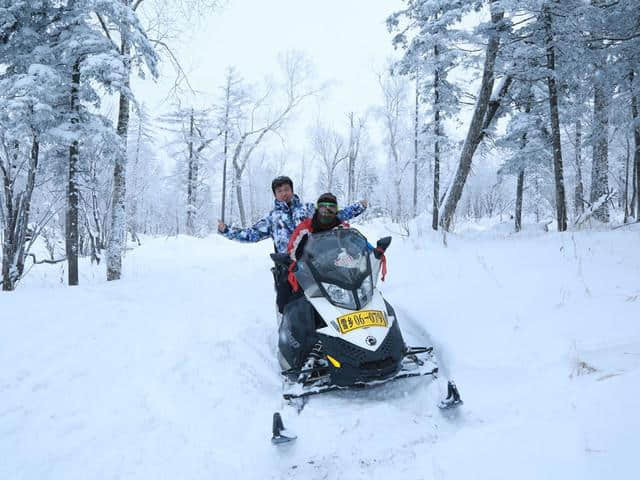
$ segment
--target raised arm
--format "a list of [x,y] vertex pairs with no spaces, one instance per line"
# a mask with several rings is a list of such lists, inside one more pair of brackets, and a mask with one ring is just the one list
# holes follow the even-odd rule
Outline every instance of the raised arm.
[[225,226],[219,228],[219,233],[229,239],[249,243],[257,242],[265,239],[271,237],[272,231],[269,215],[267,215],[254,224],[253,226],[243,229]]
[[362,201],[355,203],[344,208],[340,210],[337,214],[338,219],[341,221],[347,221],[351,219],[356,217],[361,214],[367,209],[368,203],[366,200],[362,200]]

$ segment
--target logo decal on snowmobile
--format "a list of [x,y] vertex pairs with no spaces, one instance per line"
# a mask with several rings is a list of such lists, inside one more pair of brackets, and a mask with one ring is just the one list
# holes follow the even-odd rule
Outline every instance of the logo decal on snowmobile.
[[367,336],[365,340],[365,341],[369,346],[373,346],[376,345],[377,341],[375,337],[371,336]]
[[347,268],[358,268],[358,262],[350,255],[346,251],[346,249],[342,248],[334,263],[335,266]]

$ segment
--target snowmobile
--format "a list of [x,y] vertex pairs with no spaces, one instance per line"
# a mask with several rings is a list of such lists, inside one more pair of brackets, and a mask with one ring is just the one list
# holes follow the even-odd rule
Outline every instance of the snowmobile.
[[[402,378],[418,376],[437,376],[438,368],[432,347],[410,347],[405,344],[396,313],[377,288],[378,276],[387,274],[385,253],[391,242],[391,237],[381,238],[374,249],[359,231],[353,228],[337,228],[323,232],[318,232],[308,236],[300,257],[291,268],[291,259],[285,254],[271,254],[276,265],[289,266],[300,293],[285,306],[279,323],[278,357],[284,381],[283,399],[291,401],[334,390],[362,388],[378,385]],[[440,403],[440,408],[453,408],[463,403],[454,382],[449,382],[447,398]],[[280,415],[276,412],[273,419],[273,443],[282,443],[292,440],[285,432]]]

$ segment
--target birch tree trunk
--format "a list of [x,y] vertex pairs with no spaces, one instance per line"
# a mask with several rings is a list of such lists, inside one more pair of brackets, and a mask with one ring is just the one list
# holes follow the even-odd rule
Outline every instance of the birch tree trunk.
[[247,224],[246,215],[244,204],[242,188],[241,182],[242,178],[242,174],[244,169],[240,170],[236,170],[235,186],[236,192],[236,197],[242,228],[246,228]]
[[522,228],[522,212],[523,198],[524,182],[525,170],[524,165],[520,170],[517,179],[516,199],[515,212],[515,231],[520,232]]
[[347,204],[352,204],[355,200],[355,167],[358,153],[359,139],[360,131],[356,135],[354,121],[354,112],[349,113],[350,129],[348,156],[348,177]]
[[637,190],[635,181],[633,180],[637,178],[637,164],[633,163],[632,179],[631,180],[632,185],[632,190],[630,202],[630,217],[636,217],[636,221],[637,220],[640,221],[640,218],[637,217],[636,216],[636,204]]
[[626,139],[626,147],[625,168],[624,191],[623,202],[624,216],[623,223],[628,223],[629,217],[629,200],[628,196],[629,192],[629,171],[631,155],[630,154],[630,144],[628,136]]
[[[594,80],[593,139],[592,180],[590,194],[590,202],[593,204],[609,191],[608,180],[608,108],[605,88],[603,80],[599,78],[603,71],[598,71]],[[608,203],[605,202],[594,212],[593,216],[600,221],[606,223],[609,221]]]
[[69,149],[69,163],[67,197],[66,226],[66,251],[68,266],[68,282],[69,286],[73,286],[78,285],[79,281],[78,272],[78,241],[79,237],[78,232],[78,207],[79,195],[77,181],[77,169],[79,149],[79,143],[78,139],[79,133],[78,129],[79,125],[79,101],[78,97],[80,80],[80,70],[79,60],[77,60],[72,67],[71,96],[71,124],[74,131],[75,137]]
[[413,192],[413,215],[415,218],[418,214],[418,147],[419,125],[419,85],[418,70],[416,67],[415,92],[415,105],[414,128],[414,147]]
[[[438,230],[438,226],[440,199],[440,138],[441,130],[440,107],[440,76],[438,68],[434,68],[434,73],[434,158],[433,181],[433,187],[432,226],[433,230]],[[434,48],[435,63],[438,65],[439,52],[437,44]]]
[[300,198],[305,198],[305,188],[306,166],[306,159],[304,155],[302,155],[300,166],[300,171],[298,185],[296,189]]
[[494,83],[494,67],[499,48],[500,38],[498,27],[504,16],[504,11],[493,8],[495,0],[491,0],[491,17],[493,28],[488,41],[480,90],[475,108],[462,151],[452,186],[446,198],[440,224],[445,230],[449,230],[459,201],[461,197],[471,166],[474,154],[482,138],[482,133]]
[[[632,198],[634,198],[635,202],[632,201],[632,210],[635,210],[636,220],[640,221],[640,122],[638,110],[638,100],[636,95],[632,95],[631,110],[632,108],[632,117],[634,121],[633,125],[634,133],[634,165],[632,179],[633,187],[633,194]],[[637,74],[633,73],[635,77]]]
[[584,212],[584,189],[582,175],[582,125],[580,120],[577,119],[575,129],[575,158],[576,180],[574,195],[574,208],[576,219]]
[[244,145],[249,133],[244,133],[235,148],[232,160],[233,174],[233,189],[235,191],[242,228],[246,228],[246,216],[244,206],[241,182],[242,180],[243,173],[247,165],[248,158],[252,149],[252,148],[244,155],[242,160],[239,159],[243,151]]
[[[101,259],[101,250],[104,249],[107,242],[106,238],[106,234],[104,226],[106,222],[105,214],[100,209],[97,190],[94,188],[91,193],[92,205],[92,215],[97,234],[96,235],[97,240],[96,245],[96,253]],[[95,164],[92,168],[93,184],[97,184],[97,180],[96,178],[97,174]]]
[[[3,178],[4,202],[2,210],[4,229],[4,238],[2,246],[2,291],[14,291],[23,273],[26,245],[26,235],[29,222],[31,201],[34,188],[39,160],[39,139],[34,134],[30,157],[26,184],[24,190],[16,195],[15,190],[15,178],[12,177],[14,168],[9,158],[6,165],[0,159],[0,168]],[[15,148],[17,157],[18,146],[16,143]]]
[[[130,112],[130,102],[125,93],[121,92],[119,98],[119,108],[118,121],[116,130],[121,142],[121,152],[116,156],[113,177],[113,188],[111,216],[111,233],[107,250],[107,281],[120,280],[122,272],[122,254],[125,246],[126,206],[125,200],[126,194],[127,137]],[[130,79],[130,47],[127,30],[129,25],[125,22],[121,27],[121,53],[124,58],[126,73],[125,87],[129,89]],[[130,0],[121,0],[125,5],[129,5]]]
[[555,198],[556,204],[557,226],[558,231],[566,231],[567,227],[567,215],[563,171],[558,102],[558,96],[555,76],[555,49],[553,44],[552,19],[548,4],[544,6],[544,21],[546,36],[547,49],[546,53],[547,59],[547,68],[551,73],[547,78],[549,97],[552,137],[555,186]]
[[229,204],[227,209],[229,214],[230,220],[235,221],[235,216],[236,208],[235,204],[236,200],[236,177],[234,174],[230,174],[231,185],[229,191]]
[[396,200],[396,212],[395,216],[396,218],[396,222],[400,222],[402,219],[402,185],[401,178],[397,178],[394,182],[395,186]]
[[226,203],[227,175],[227,169],[228,147],[228,131],[229,130],[225,129],[224,134],[223,159],[222,182],[222,189],[221,216],[221,220],[224,224],[225,220]]
[[[517,178],[515,214],[515,232],[520,232],[522,228],[522,208],[523,204],[524,182],[526,166],[523,159]],[[524,132],[521,137],[520,144],[520,151],[522,152],[525,148],[527,144],[527,132]],[[530,93],[525,108],[525,113],[529,114],[531,110],[531,106],[533,99],[532,95]]]
[[192,107],[190,118],[190,123],[188,147],[188,168],[187,191],[187,209],[186,228],[187,234],[193,236],[195,233],[196,198],[197,172],[197,161],[194,155],[193,140],[195,132],[194,129],[194,111]]
[[137,235],[139,228],[138,216],[139,190],[139,169],[140,157],[143,134],[143,119],[139,115],[138,120],[135,152],[134,159],[133,174],[134,178],[132,183],[135,194],[130,196],[129,215],[130,222],[128,227],[131,234],[132,239],[141,245],[140,237]]
[[395,177],[393,182],[396,196],[395,222],[400,222],[402,215],[402,177],[404,172],[404,168],[401,168],[400,161],[400,157],[395,137],[392,137],[390,144],[390,148],[396,170],[394,173]]
[[223,137],[223,160],[222,177],[221,208],[220,221],[225,223],[227,188],[227,171],[228,159],[229,137],[229,132],[231,109],[231,104],[233,80],[232,71],[229,71],[226,78],[224,108],[223,124],[224,128]]

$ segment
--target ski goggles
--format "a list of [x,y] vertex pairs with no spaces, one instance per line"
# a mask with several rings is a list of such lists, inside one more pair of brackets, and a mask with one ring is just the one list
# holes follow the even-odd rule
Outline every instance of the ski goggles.
[[322,202],[318,203],[317,207],[320,213],[325,213],[336,214],[338,210],[338,206],[334,203],[325,202]]

